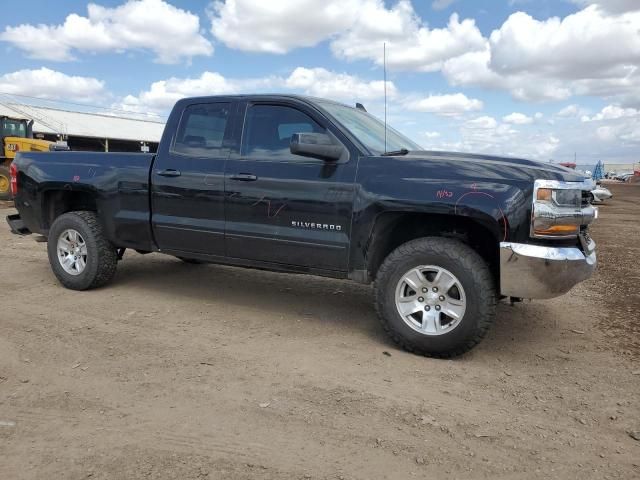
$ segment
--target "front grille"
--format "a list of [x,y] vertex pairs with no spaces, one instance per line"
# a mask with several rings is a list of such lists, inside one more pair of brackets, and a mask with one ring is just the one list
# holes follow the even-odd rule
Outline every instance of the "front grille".
[[581,205],[582,207],[586,207],[590,205],[592,196],[591,192],[587,190],[583,190],[582,193],[581,201]]

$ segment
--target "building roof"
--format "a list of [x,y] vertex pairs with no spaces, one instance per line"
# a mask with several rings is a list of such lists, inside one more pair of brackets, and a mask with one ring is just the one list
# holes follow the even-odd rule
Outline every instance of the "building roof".
[[17,118],[34,119],[33,131],[38,133],[55,134],[63,134],[74,136],[135,141],[159,142],[164,128],[164,122],[122,117],[111,115],[63,110],[54,108],[19,104],[0,104],[0,116],[7,116]]

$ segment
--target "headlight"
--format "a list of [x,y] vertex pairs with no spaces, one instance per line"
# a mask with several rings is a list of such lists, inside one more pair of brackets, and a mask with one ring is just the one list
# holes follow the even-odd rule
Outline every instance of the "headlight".
[[547,180],[535,180],[532,210],[531,229],[530,235],[535,238],[553,238],[560,239],[575,238],[580,231],[580,227],[589,223],[596,217],[597,213],[592,206],[582,206],[582,190],[590,190],[592,181],[578,182],[567,182]]
[[540,188],[537,192],[536,199],[539,201],[544,201],[553,203],[558,206],[580,208],[582,199],[582,191],[579,189],[562,189]]

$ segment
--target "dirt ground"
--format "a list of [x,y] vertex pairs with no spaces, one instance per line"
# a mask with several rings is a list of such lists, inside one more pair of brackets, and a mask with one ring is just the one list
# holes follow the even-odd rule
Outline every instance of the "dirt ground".
[[640,223],[640,185],[612,185],[614,198],[603,205],[592,234],[599,246],[600,264],[596,275],[561,299],[499,307],[499,318],[485,341],[472,352],[452,362],[422,358],[397,350],[383,334],[375,316],[370,288],[346,282],[215,266],[191,266],[166,256],[127,254],[112,286],[83,294],[63,289],[55,280],[47,264],[45,244],[11,235],[5,225],[0,225],[0,292],[0,479],[263,479],[538,478],[623,479],[640,478],[640,443],[628,433],[640,430]]

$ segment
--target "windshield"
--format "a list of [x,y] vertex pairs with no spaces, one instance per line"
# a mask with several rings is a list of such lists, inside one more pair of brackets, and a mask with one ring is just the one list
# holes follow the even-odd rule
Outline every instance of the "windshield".
[[370,150],[377,154],[405,149],[410,150],[422,150],[422,148],[408,138],[387,125],[386,142],[386,149],[385,146],[385,132],[384,123],[365,111],[355,108],[335,103],[322,101],[317,103],[345,127],[362,143]]
[[0,132],[2,137],[15,137],[26,138],[26,125],[24,121],[8,119],[6,118],[1,120],[2,123]]

